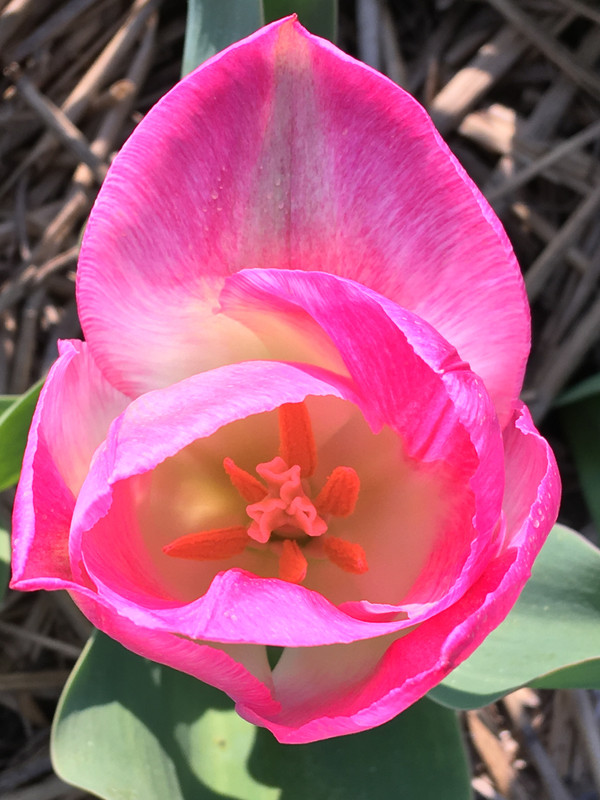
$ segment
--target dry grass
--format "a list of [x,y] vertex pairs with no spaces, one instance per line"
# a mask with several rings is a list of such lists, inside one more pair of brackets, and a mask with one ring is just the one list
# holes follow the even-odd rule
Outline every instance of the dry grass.
[[[557,394],[574,378],[600,369],[600,228],[596,223],[600,209],[600,12],[592,0],[449,0],[442,2],[415,0],[357,0],[357,4],[341,1],[340,38],[342,46],[385,72],[416,95],[427,106],[443,134],[502,219],[520,258],[533,306],[534,348],[524,396],[557,449],[567,488],[566,523],[582,527],[587,521],[567,450],[548,413]],[[74,300],[74,276],[80,232],[111,157],[152,103],[178,79],[186,4],[153,0],[0,0],[0,50],[3,69],[0,121],[0,393],[21,392],[46,371],[55,356],[57,338],[80,336]],[[60,689],[90,629],[65,596],[47,594],[25,595],[9,593],[0,609],[0,793],[4,800],[68,800],[85,795],[64,785],[51,774],[48,750],[49,725]],[[483,798],[590,800],[600,797],[600,744],[597,694],[580,691],[537,693],[523,689],[494,706],[465,715],[476,792]],[[0,512],[9,513],[11,492],[3,495]]]

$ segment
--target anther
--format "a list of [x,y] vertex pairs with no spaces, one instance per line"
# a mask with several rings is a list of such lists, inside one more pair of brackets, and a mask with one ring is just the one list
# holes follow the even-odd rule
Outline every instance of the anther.
[[256,503],[263,499],[267,494],[267,489],[261,484],[259,480],[249,473],[238,466],[230,457],[226,457],[223,462],[223,466],[233,486],[247,503]]
[[337,537],[329,536],[325,536],[322,541],[324,552],[327,557],[331,562],[344,571],[353,574],[363,574],[369,570],[365,551],[359,544],[346,541]]
[[353,513],[358,497],[360,489],[360,478],[354,469],[350,467],[338,466],[331,473],[315,501],[315,506],[321,515],[328,514],[340,517],[346,517]]
[[287,539],[283,541],[283,545],[279,561],[279,578],[289,582],[298,584],[302,582],[306,576],[308,563],[303,553],[298,544],[295,540]]
[[280,406],[278,410],[280,441],[280,457],[289,465],[300,465],[301,473],[303,478],[311,477],[315,471],[317,463],[317,451],[310,418],[306,405],[302,403],[287,403]]
[[239,526],[221,528],[197,532],[183,536],[163,547],[163,552],[168,556],[202,561],[226,559],[242,553],[249,542],[246,528]]

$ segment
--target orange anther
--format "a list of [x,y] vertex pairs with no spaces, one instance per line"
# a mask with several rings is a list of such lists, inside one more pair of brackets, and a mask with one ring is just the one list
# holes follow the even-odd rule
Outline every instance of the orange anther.
[[263,499],[267,494],[267,489],[262,485],[258,479],[238,466],[230,457],[226,457],[223,462],[223,466],[233,486],[239,493],[243,499],[250,503],[256,503]]
[[346,572],[354,574],[363,574],[369,569],[364,549],[359,544],[350,542],[336,537],[328,536],[324,536],[322,541],[325,554],[331,562]]
[[225,559],[241,554],[249,543],[249,539],[245,528],[241,526],[231,526],[222,528],[197,532],[180,537],[164,547],[163,552],[169,556],[203,561]]
[[339,466],[334,469],[314,502],[316,508],[321,515],[328,514],[335,516],[345,517],[353,513],[358,497],[360,489],[360,478],[354,469],[350,467]]
[[280,457],[290,466],[299,465],[301,469],[301,474],[304,479],[313,475],[317,464],[317,455],[316,446],[309,414],[304,402],[300,403],[287,403],[279,406]]
[[295,540],[287,539],[283,541],[283,548],[279,560],[279,578],[286,581],[297,584],[302,582],[306,576],[308,563],[303,553],[298,544]]

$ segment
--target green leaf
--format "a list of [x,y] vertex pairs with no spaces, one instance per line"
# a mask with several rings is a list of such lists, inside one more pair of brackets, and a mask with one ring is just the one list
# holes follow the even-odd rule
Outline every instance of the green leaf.
[[422,800],[438,800],[443,797],[453,800],[467,800],[471,797],[469,774],[457,718],[453,712],[439,716],[438,711],[443,709],[425,698],[388,723],[370,731],[306,745],[281,746],[268,732],[260,731],[250,764],[257,778],[282,788],[282,800],[346,800],[387,800],[392,797],[418,798]]
[[10,548],[10,535],[8,530],[2,525],[0,528],[0,601],[4,596],[8,585],[10,574],[10,557],[11,553]]
[[211,56],[238,40],[251,34],[264,24],[262,0],[195,0],[188,0],[188,6],[182,68],[182,75],[186,75]]
[[600,376],[596,375],[573,389],[562,397],[559,404],[560,419],[572,452],[586,503],[597,528],[600,531]]
[[574,387],[560,395],[554,403],[554,408],[564,407],[572,404],[584,399],[595,396],[600,396],[600,374],[596,374],[582,381]]
[[264,0],[264,10],[266,22],[270,22],[297,12],[299,20],[310,32],[335,42],[337,37],[337,0],[279,0]]
[[529,684],[533,687],[538,688],[561,689],[589,688],[594,689],[600,689],[600,658],[585,661],[538,678]]
[[18,396],[16,395],[0,395],[0,415],[10,407],[15,401]]
[[16,484],[19,478],[28,432],[39,394],[43,384],[43,379],[34,384],[25,394],[12,398],[10,403],[5,406],[3,411],[0,415],[0,491]]
[[534,565],[532,576],[506,620],[493,632],[476,651],[429,694],[431,698],[450,707],[464,709],[486,705],[519,686],[530,684],[552,688],[580,687],[600,688],[600,672],[596,669],[600,654],[600,551],[579,535],[558,524],[552,531]]
[[220,692],[188,676],[137,657],[102,634],[94,634],[73,672],[60,701],[54,724],[51,749],[55,769],[63,779],[108,800],[214,800],[225,798],[245,800],[383,800],[400,795],[407,798],[467,800],[470,796],[468,769],[455,713],[424,699],[388,724],[368,732],[305,745],[281,745],[267,732],[238,718],[229,699]]

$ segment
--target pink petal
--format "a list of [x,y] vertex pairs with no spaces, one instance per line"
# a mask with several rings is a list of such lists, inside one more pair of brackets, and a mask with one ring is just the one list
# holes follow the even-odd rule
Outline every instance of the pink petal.
[[[185,604],[164,590],[140,534],[135,508],[140,486],[130,481],[140,478],[196,440],[207,437],[227,424],[251,415],[267,412],[286,402],[299,402],[309,394],[354,397],[347,386],[328,383],[295,367],[277,363],[249,362],[201,374],[171,387],[145,395],[132,402],[112,426],[105,443],[99,448],[77,501],[70,538],[72,569],[81,581],[92,581],[103,603],[118,609],[121,616],[149,630],[176,631],[189,638],[236,643],[311,644],[372,636],[372,624],[353,619],[337,609],[319,594],[277,579],[261,578],[239,569],[229,569],[216,575],[202,598]],[[289,626],[290,613],[297,621],[297,626]],[[216,567],[208,566],[212,578]]]
[[71,592],[74,599],[90,621],[98,628],[138,655],[180,670],[224,691],[239,702],[245,702],[262,709],[264,713],[278,713],[280,704],[273,699],[271,674],[264,647],[247,645],[225,645],[213,642],[193,642],[174,633],[146,629],[123,618],[115,608],[105,603],[88,590],[77,589]]
[[85,343],[77,341],[60,342],[60,357],[51,370],[44,386],[33,418],[15,502],[13,521],[13,587],[18,589],[49,588],[53,579],[70,579],[71,575],[68,559],[68,534],[76,496],[88,470],[94,451],[103,439],[113,418],[123,410],[128,400],[104,380]]
[[[353,641],[394,631],[432,615],[456,600],[478,576],[490,547],[497,548],[493,530],[500,511],[502,478],[498,428],[484,391],[458,359],[453,371],[447,345],[432,330],[428,353],[434,361],[449,365],[443,378],[414,352],[397,320],[393,322],[372,294],[353,282],[325,274],[256,270],[234,276],[222,298],[226,310],[232,310],[232,289],[259,313],[283,308],[308,313],[334,343],[352,380],[316,370],[313,377],[304,369],[275,362],[249,362],[200,374],[171,387],[139,397],[114,424],[105,446],[100,450],[77,503],[71,540],[73,569],[89,575],[101,594],[128,616],[146,626],[177,630],[190,638],[303,646]],[[234,562],[249,572],[229,569],[212,580],[215,564],[194,565],[195,592],[187,605],[174,590],[166,591],[141,533],[134,505],[144,486],[130,480],[152,470],[196,440],[205,439],[227,423],[270,410],[283,403],[302,400],[307,394],[336,396],[356,402],[376,431],[385,424],[398,433],[410,458],[431,466],[434,475],[449,473],[445,491],[453,510],[438,521],[437,542],[404,604],[378,607],[361,600],[338,609],[320,593],[273,579],[256,578],[251,563]],[[382,524],[382,536],[392,544],[391,559],[380,559],[388,587],[397,583],[399,530]],[[403,311],[403,326],[424,350],[423,322]],[[474,504],[469,482],[477,489],[479,469],[492,473],[485,486],[489,491]],[[456,380],[461,410],[451,402],[445,380]],[[477,451],[460,417],[478,429],[473,436]],[[454,549],[451,566],[447,557],[448,540]],[[411,617],[391,615],[406,607]],[[165,558],[159,546],[153,559]],[[219,524],[241,524],[233,518]],[[327,593],[327,581],[316,587]],[[486,436],[499,446],[487,446]],[[472,524],[476,510],[477,532]],[[434,410],[423,415],[422,407]]]
[[[521,406],[515,413],[505,433],[506,471],[505,513],[509,523],[504,549],[490,563],[480,578],[456,604],[402,636],[385,642],[385,654],[375,640],[330,648],[299,649],[280,661],[274,673],[275,697],[281,702],[282,711],[275,716],[263,715],[245,704],[238,705],[238,712],[250,721],[268,727],[281,742],[302,743],[367,729],[389,720],[421,697],[467,657],[508,614],[529,576],[533,562],[557,516],[560,497],[560,484],[554,456],[545,441],[534,428],[528,410]],[[336,687],[335,678],[341,676],[340,684]]]
[[397,86],[288,19],[267,27],[210,60],[170,92],[146,117],[115,161],[90,219],[81,255],[78,294],[83,328],[99,365],[111,382],[131,396],[221,364],[264,356],[244,331],[212,314],[224,277],[245,267],[321,270],[355,279],[421,316],[437,329],[483,379],[504,425],[520,389],[529,343],[528,313],[520,272],[498,221],[435,131],[422,108]]
[[[429,597],[427,613],[432,613],[442,595],[448,605],[463,593],[497,547],[495,527],[498,519],[503,489],[503,457],[501,440],[495,414],[480,380],[461,362],[453,348],[421,319],[354,282],[323,273],[274,270],[245,270],[227,280],[220,298],[223,311],[256,331],[268,314],[285,319],[291,332],[300,313],[307,314],[334,344],[348,372],[363,397],[362,411],[376,431],[384,423],[397,432],[410,457],[421,463],[444,460],[448,466],[438,471],[440,484],[430,486],[431,494],[454,500],[446,507],[445,531],[427,566],[421,565],[421,577],[400,607],[418,619],[426,609],[417,609]],[[378,536],[373,556],[388,573],[399,563],[401,538],[411,533],[400,533],[406,515],[400,507],[384,515],[385,502],[382,497],[375,503],[382,516],[377,518]],[[391,584],[379,570],[373,570],[354,582],[363,591],[362,598],[377,596],[376,585],[384,588]],[[346,612],[361,616],[378,612],[371,603],[344,604]],[[400,473],[400,462],[383,468],[382,458],[377,475]],[[397,501],[402,505],[402,482],[411,481],[408,475],[398,480]],[[452,538],[453,564],[448,566],[446,539]],[[476,505],[475,521],[477,536],[471,527],[473,496],[467,491],[471,487]],[[328,574],[325,584],[341,580]],[[301,330],[312,335],[305,319]],[[464,546],[471,550],[467,557],[462,556]],[[411,487],[417,497],[419,483]],[[379,608],[384,614],[393,608]]]

